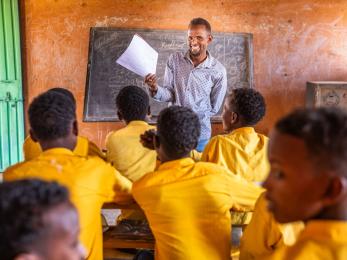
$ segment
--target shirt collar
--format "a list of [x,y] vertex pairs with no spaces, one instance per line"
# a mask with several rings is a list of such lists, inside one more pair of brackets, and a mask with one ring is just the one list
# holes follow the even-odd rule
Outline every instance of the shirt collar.
[[135,121],[130,121],[128,124],[128,126],[137,126],[141,125],[146,126],[149,124],[147,122],[140,120],[133,120]]
[[46,150],[42,152],[42,155],[52,155],[61,154],[70,155],[74,155],[73,151],[70,150],[66,148],[58,147],[57,148],[53,148]]
[[307,223],[305,228],[300,235],[299,239],[302,240],[312,239],[313,238],[317,240],[326,241],[331,240],[336,242],[341,243],[347,244],[347,235],[346,237],[347,229],[347,221],[319,220],[312,220]]
[[253,127],[242,127],[238,128],[232,131],[230,134],[241,133],[246,133],[250,134],[255,133],[255,131]]
[[175,168],[182,168],[191,165],[195,163],[193,159],[189,157],[190,158],[185,158],[169,161],[168,161],[164,163],[159,166],[158,170],[163,170]]
[[[196,67],[194,68],[211,68],[212,66],[212,62],[214,58],[212,56],[209,52],[208,50],[207,52],[207,58],[201,63]],[[189,49],[184,56],[186,60],[187,59],[193,66],[193,63],[191,59],[189,53]]]

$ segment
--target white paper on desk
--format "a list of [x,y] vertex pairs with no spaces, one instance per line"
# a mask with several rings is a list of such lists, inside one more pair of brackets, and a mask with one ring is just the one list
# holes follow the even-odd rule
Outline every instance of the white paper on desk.
[[158,57],[158,53],[145,41],[139,36],[136,33],[128,47],[122,55],[118,58],[116,62],[122,66],[135,73],[143,77],[150,73],[155,74],[156,72],[157,61]]

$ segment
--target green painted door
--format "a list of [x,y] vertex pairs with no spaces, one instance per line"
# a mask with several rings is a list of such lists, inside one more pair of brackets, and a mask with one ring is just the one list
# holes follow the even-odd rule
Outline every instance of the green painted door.
[[0,0],[0,172],[9,166],[22,160],[22,147],[24,136],[23,96],[22,91],[22,78],[21,65],[19,20],[18,5],[18,0]]

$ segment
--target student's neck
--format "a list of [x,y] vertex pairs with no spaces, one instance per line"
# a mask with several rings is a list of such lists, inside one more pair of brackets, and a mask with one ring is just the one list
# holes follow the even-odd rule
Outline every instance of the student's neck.
[[166,162],[178,160],[186,158],[190,158],[190,153],[187,153],[189,154],[180,157],[174,158],[166,156],[162,156],[162,158],[160,158],[161,163],[165,163]]
[[328,208],[324,209],[324,212],[322,212],[317,216],[314,218],[317,220],[330,220],[343,221],[347,221],[347,200],[346,202],[341,204],[338,206]]
[[41,147],[43,151],[44,151],[55,148],[65,148],[69,150],[73,151],[76,145],[77,144],[70,141],[66,141],[65,137],[51,141],[39,141]]
[[124,120],[124,121],[126,125],[130,124],[131,122],[138,121],[146,122],[146,119],[136,119],[128,121]]
[[194,65],[194,67],[198,66],[200,64],[207,58],[207,52],[203,52],[205,53],[202,53],[198,56],[196,56],[190,55],[190,57]]

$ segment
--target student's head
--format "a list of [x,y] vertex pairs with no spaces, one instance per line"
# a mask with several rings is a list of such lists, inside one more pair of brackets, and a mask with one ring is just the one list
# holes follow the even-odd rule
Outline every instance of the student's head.
[[271,171],[263,186],[267,189],[268,206],[277,220],[284,223],[300,220],[304,221],[317,218],[324,219],[341,219],[341,212],[345,213],[347,190],[347,114],[341,110],[332,108],[318,108],[320,109],[297,110],[278,121],[270,136],[269,151],[269,158],[271,166]]
[[52,88],[47,91],[50,91],[57,92],[67,96],[68,97],[69,97],[74,105],[74,106],[76,110],[76,101],[74,95],[73,96],[72,92],[65,88],[59,87],[54,87],[56,88]]
[[75,110],[75,106],[71,98],[64,94],[54,91],[48,91],[34,98],[28,109],[30,128],[31,126],[30,133],[34,141],[39,141],[42,148],[44,150],[55,147],[65,147],[71,150],[73,150],[76,144],[78,131]]
[[223,122],[223,130],[229,132],[237,128],[248,126],[252,126],[258,123],[262,119],[265,114],[266,108],[265,102],[263,96],[257,91],[251,88],[238,88],[232,90],[226,98],[224,103],[222,116]]
[[188,28],[188,43],[190,55],[194,57],[195,56],[199,56],[207,51],[207,47],[210,42],[212,41],[211,28],[211,27],[208,21],[202,18],[195,18],[190,21]]
[[197,145],[200,134],[200,123],[198,117],[191,109],[177,106],[171,106],[161,111],[158,118],[157,125],[157,131],[156,146],[157,152],[161,161],[173,160],[182,158],[188,156],[191,150],[195,149]]
[[84,256],[83,248],[80,244],[78,239],[79,231],[79,224],[77,211],[71,203],[69,199],[69,194],[66,188],[54,182],[48,182],[32,179],[18,181],[1,183],[0,186],[0,258],[4,260],[79,260]]
[[146,117],[149,112],[149,99],[148,95],[142,88],[135,86],[127,86],[122,88],[116,98],[116,104],[118,112],[118,117],[128,123],[135,120],[140,120],[145,121]]

